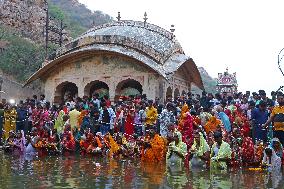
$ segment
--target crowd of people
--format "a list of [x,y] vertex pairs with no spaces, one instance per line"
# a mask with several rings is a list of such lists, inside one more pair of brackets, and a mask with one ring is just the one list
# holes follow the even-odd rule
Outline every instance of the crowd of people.
[[247,167],[254,169],[260,168],[275,171],[280,169],[284,161],[283,154],[284,134],[284,95],[280,92],[272,92],[269,99],[263,89],[250,94],[250,92],[233,94],[222,93],[213,95],[204,91],[202,95],[189,93],[174,99],[168,97],[165,103],[158,99],[150,100],[144,95],[128,96],[123,96],[114,104],[105,96],[101,97],[95,93],[92,97],[74,98],[70,95],[64,104],[58,106],[52,105],[45,100],[45,96],[41,95],[39,100],[34,94],[33,98],[20,101],[17,105],[4,102],[0,103],[0,136],[4,151],[13,155],[32,154],[43,155],[67,155],[76,154],[114,158],[124,158],[139,159],[144,162],[165,162],[170,166],[187,166],[193,168],[206,168],[227,170],[227,166],[231,168]]

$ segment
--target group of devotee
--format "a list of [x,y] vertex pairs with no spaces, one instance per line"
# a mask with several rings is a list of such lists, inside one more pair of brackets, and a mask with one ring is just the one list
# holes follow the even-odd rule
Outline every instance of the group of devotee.
[[116,103],[112,103],[106,95],[101,97],[95,93],[91,97],[75,98],[70,95],[61,106],[52,105],[46,101],[44,94],[38,99],[36,95],[31,98],[21,101],[17,105],[4,102],[0,104],[0,136],[4,151],[13,155],[29,154],[46,155],[70,155],[75,154],[113,158],[122,158],[139,159],[143,162],[161,163],[166,162],[168,166],[186,166],[192,168],[205,168],[226,170],[228,167],[233,169],[243,167],[257,168],[275,171],[280,169],[283,161],[284,127],[284,96],[282,92],[272,92],[269,99],[263,89],[250,94],[250,92],[233,94],[223,93],[214,95],[203,91],[201,95],[189,93],[174,99],[170,97],[163,103],[159,99],[151,100],[147,99],[146,95],[121,96]]

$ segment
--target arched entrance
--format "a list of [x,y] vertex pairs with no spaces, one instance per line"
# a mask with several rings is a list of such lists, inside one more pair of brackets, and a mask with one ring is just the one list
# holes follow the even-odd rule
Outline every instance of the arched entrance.
[[176,98],[180,96],[180,93],[178,88],[176,88],[174,92],[174,98]]
[[78,88],[75,83],[69,82],[67,81],[60,84],[56,87],[54,98],[54,103],[57,104],[63,104],[68,98],[70,95],[73,99],[74,98],[78,97]]
[[122,81],[117,85],[115,93],[116,95],[115,100],[118,100],[119,96],[134,96],[138,94],[140,94],[141,95],[143,91],[142,86],[139,82],[133,79],[127,79]]
[[109,96],[109,88],[107,84],[101,81],[97,80],[95,81],[93,81],[87,84],[84,89],[84,95],[87,96],[92,97],[93,94],[97,94],[100,96],[98,97],[103,97],[105,95]]
[[171,87],[168,87],[166,93],[166,99],[172,98],[172,92],[173,92]]

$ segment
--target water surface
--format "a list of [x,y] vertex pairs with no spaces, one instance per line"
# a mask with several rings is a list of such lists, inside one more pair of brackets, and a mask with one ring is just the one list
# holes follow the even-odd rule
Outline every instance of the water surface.
[[139,188],[144,189],[165,188],[214,189],[245,188],[249,189],[256,188],[284,188],[284,183],[282,173],[274,174],[269,174],[255,171],[241,170],[226,172],[211,172],[208,170],[189,170],[182,168],[180,169],[176,167],[167,168],[163,162],[156,164],[144,164],[139,161],[129,160],[111,160],[103,158],[72,156],[29,157],[23,157],[7,155],[0,151],[0,188],[93,188]]

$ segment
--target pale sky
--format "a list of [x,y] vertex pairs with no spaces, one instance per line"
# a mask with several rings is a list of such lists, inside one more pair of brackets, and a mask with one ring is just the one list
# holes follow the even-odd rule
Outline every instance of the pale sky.
[[270,91],[278,89],[280,85],[284,85],[284,78],[279,71],[277,63],[277,55],[284,46],[284,0],[186,0],[176,0],[174,1],[164,0],[78,0],[92,10],[99,10],[115,18],[120,10],[122,19],[143,21],[144,12],[146,11],[148,15],[148,22],[162,27],[169,30],[171,24],[174,24],[176,29],[175,34],[177,38],[184,50],[186,55],[190,56],[195,61],[196,65],[204,67],[212,77],[217,78],[217,73],[225,71],[226,67],[229,67],[229,72],[237,72],[237,76],[239,87],[239,91],[245,92],[246,90],[255,91],[263,89],[270,93]]

